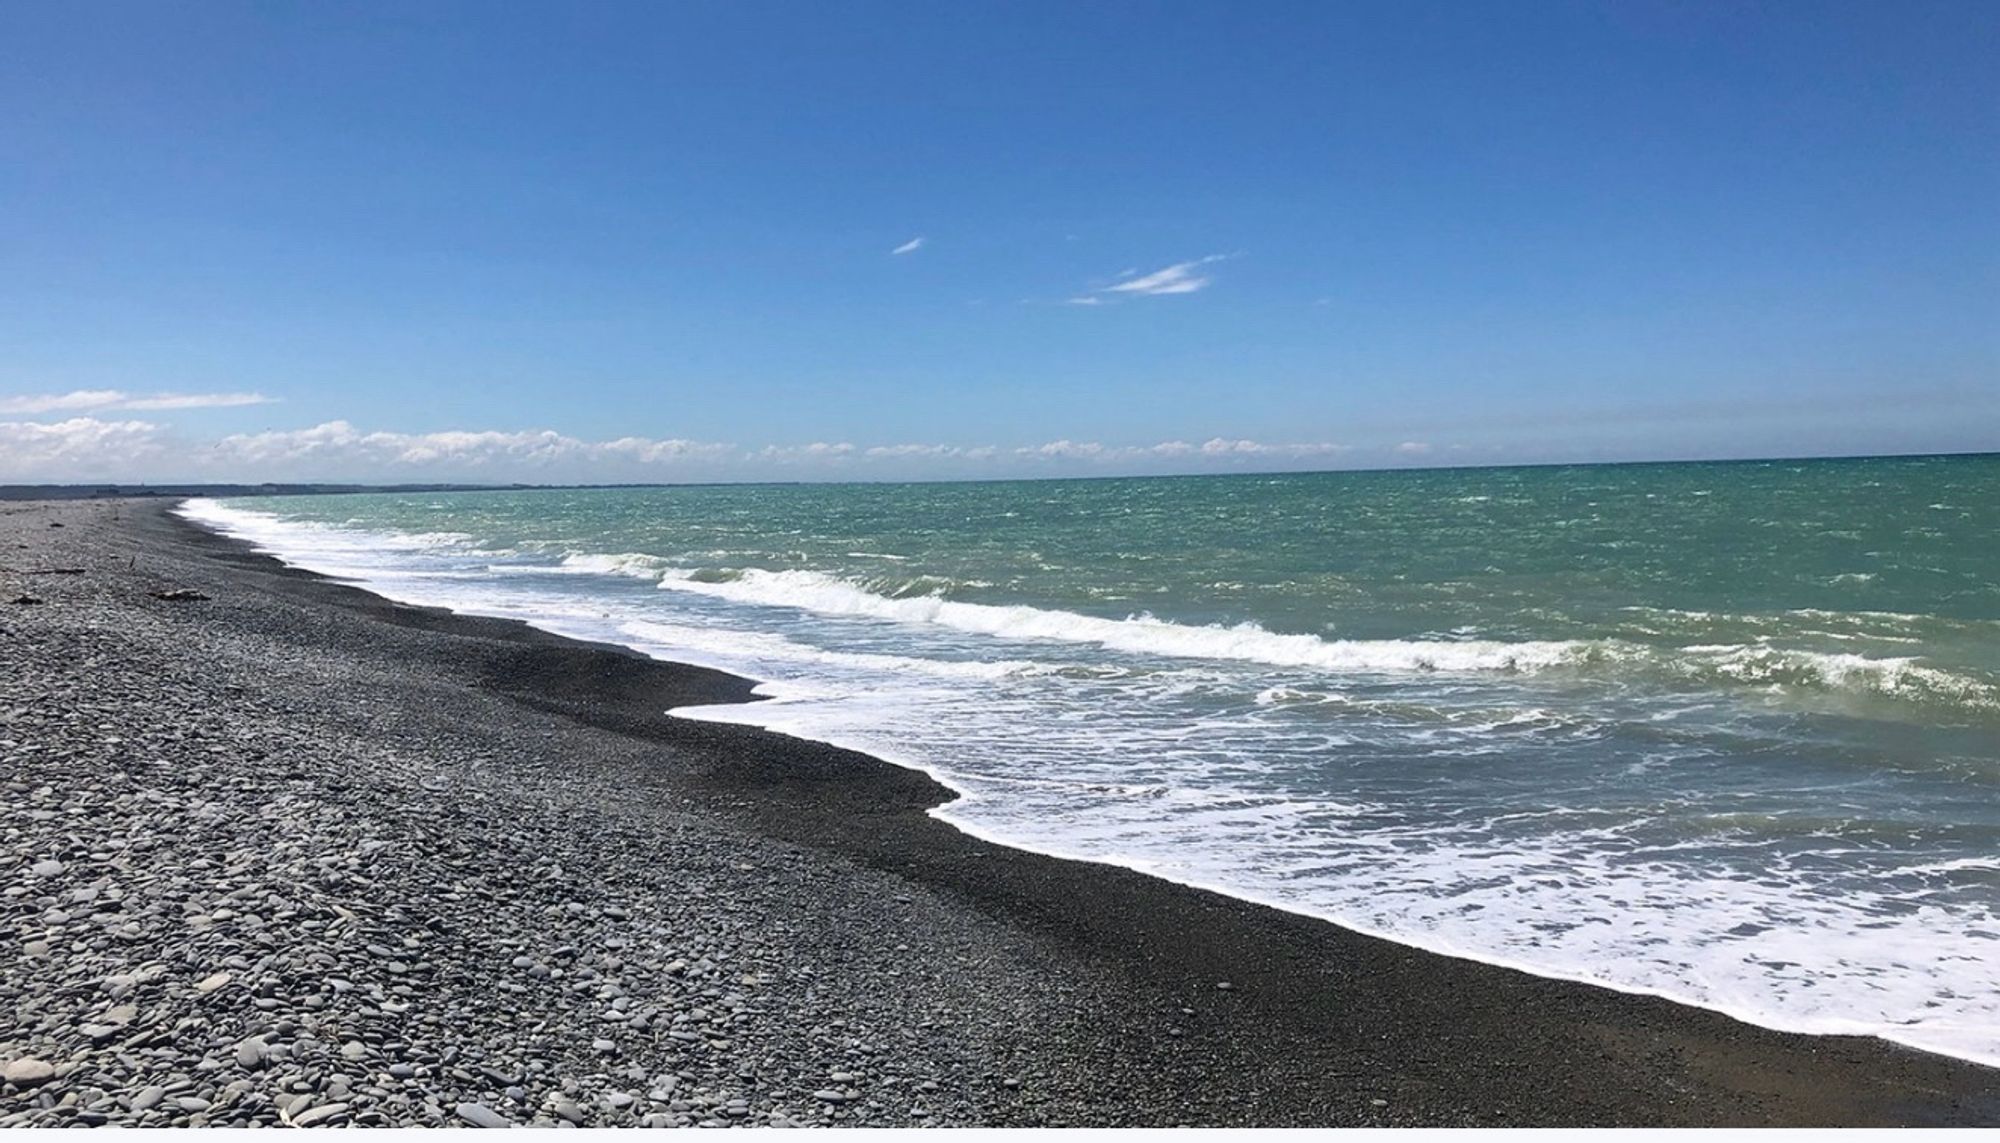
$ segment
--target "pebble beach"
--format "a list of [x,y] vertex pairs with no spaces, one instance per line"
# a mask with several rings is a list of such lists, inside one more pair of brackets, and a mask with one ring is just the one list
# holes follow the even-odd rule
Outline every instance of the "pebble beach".
[[1867,1038],[1790,1036],[1680,1005],[1438,956],[1140,874],[1005,849],[962,834],[924,812],[951,796],[927,777],[850,752],[741,726],[668,718],[670,707],[751,699],[749,681],[489,620],[400,605],[282,565],[170,515],[168,499],[0,503],[0,912],[11,947],[0,961],[0,1126],[757,1126],[1974,1125],[2000,1122],[2000,1072]]

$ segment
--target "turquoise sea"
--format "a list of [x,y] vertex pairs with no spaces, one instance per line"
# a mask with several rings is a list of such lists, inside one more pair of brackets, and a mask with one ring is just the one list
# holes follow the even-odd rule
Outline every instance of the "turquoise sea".
[[2000,1065],[2000,456],[942,484],[754,486],[358,495],[193,501],[186,514],[306,567],[349,577],[394,598],[504,616],[761,679],[771,702],[682,712],[837,742],[931,772],[964,796],[936,812],[961,828],[1011,845],[1135,867],[1431,949],[1678,999],[1788,1030],[1869,1034]]

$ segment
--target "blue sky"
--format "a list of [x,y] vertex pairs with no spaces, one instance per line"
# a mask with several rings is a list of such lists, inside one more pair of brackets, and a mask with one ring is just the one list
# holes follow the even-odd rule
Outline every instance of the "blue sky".
[[1989,3],[1095,3],[15,4],[0,19],[0,479],[666,479],[961,476],[2000,449],[2000,7]]

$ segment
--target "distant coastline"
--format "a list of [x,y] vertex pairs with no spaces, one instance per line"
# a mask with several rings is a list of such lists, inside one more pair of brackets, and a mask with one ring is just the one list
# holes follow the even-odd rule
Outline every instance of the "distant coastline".
[[108,482],[91,484],[34,484],[0,485],[0,501],[156,498],[179,500],[194,497],[275,496],[380,493],[425,493],[491,491],[524,491],[557,487],[651,487],[655,485],[576,485],[421,483],[376,485],[349,483],[212,483],[127,484]]

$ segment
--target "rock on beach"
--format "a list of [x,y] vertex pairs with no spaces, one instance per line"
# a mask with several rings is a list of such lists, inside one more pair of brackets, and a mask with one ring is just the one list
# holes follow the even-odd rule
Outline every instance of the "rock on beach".
[[32,1088],[48,1082],[55,1078],[56,1072],[54,1065],[42,1059],[28,1057],[9,1061],[0,1074],[8,1084],[21,1088]]
[[1847,1122],[1859,1100],[1955,1123],[1994,1102],[1985,1072],[1838,1038],[1807,1041],[1664,1005],[1421,954],[1135,874],[998,850],[924,814],[948,794],[925,776],[813,743],[663,713],[750,695],[748,682],[544,636],[510,623],[393,604],[194,531],[149,502],[0,503],[0,564],[91,569],[33,581],[40,605],[7,609],[0,636],[0,859],[9,869],[0,914],[18,955],[0,956],[0,1127],[109,1126],[1255,1126]]

